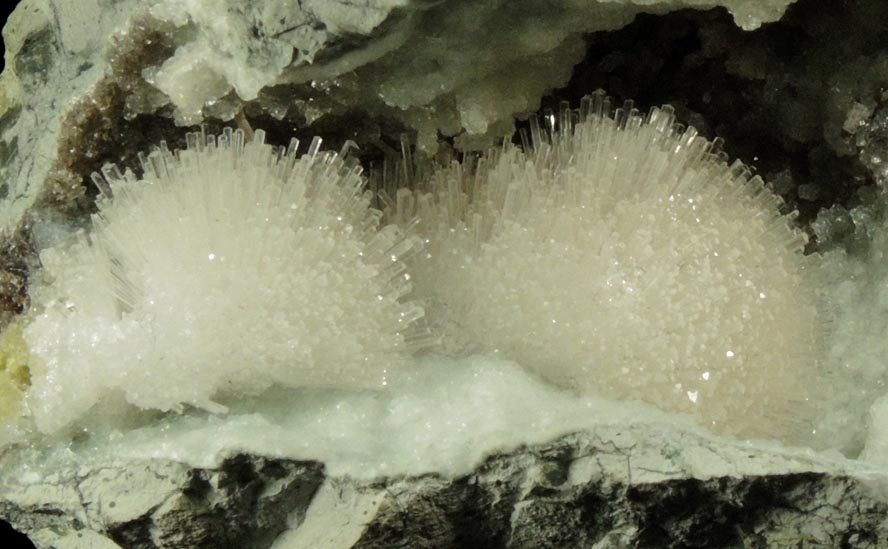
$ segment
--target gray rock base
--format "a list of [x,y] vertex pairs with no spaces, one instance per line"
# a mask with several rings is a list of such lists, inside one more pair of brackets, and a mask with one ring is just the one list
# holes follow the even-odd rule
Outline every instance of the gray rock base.
[[[618,445],[622,433],[612,429],[609,434],[584,433],[567,436],[550,443],[493,456],[471,473],[450,479],[434,475],[361,481],[326,476],[321,463],[238,455],[223,460],[217,468],[202,469],[166,460],[139,461],[105,466],[91,465],[58,472],[31,483],[7,480],[0,498],[0,516],[25,533],[41,548],[304,548],[468,548],[769,547],[836,547],[879,548],[888,546],[888,509],[883,488],[888,476],[851,461],[835,462],[804,452],[765,451],[751,448],[742,459],[749,462],[717,465],[724,473],[697,479],[687,475],[691,455],[727,455],[704,438],[684,437],[692,443],[676,452],[651,432],[649,438],[628,446]],[[762,462],[762,474],[747,474],[751,462]],[[631,438],[637,438],[645,429],[633,428]]]

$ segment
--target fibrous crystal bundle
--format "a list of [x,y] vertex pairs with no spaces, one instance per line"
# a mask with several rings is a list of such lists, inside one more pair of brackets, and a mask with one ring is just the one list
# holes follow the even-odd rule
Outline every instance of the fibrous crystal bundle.
[[628,104],[611,112],[608,97],[599,92],[584,99],[581,108],[533,118],[521,148],[508,143],[480,157],[435,171],[422,190],[399,190],[392,217],[417,226],[427,245],[410,262],[418,297],[427,300],[432,322],[442,328],[450,351],[500,353],[560,386],[625,399],[646,401],[666,410],[694,413],[716,431],[744,436],[793,437],[810,434],[818,384],[817,359],[821,327],[814,287],[814,264],[802,253],[807,238],[778,210],[782,204],[740,161],[729,166],[709,141],[676,123],[671,108],[654,109],[645,117]]
[[143,178],[110,166],[94,178],[102,193],[89,235],[42,253],[45,283],[34,288],[35,316],[24,332],[34,358],[28,405],[40,430],[54,431],[102,400],[120,394],[129,402],[143,408],[170,410],[188,405],[219,412],[226,395],[254,394],[274,384],[289,387],[384,388],[403,364],[404,355],[421,336],[410,328],[424,309],[405,298],[412,288],[402,258],[418,248],[417,238],[406,238],[396,226],[379,227],[381,213],[373,209],[359,169],[337,154],[321,152],[317,137],[305,155],[297,154],[298,140],[280,150],[264,144],[261,130],[246,144],[243,131],[227,130],[217,138],[200,132],[188,134],[188,149],[171,153],[164,144],[142,158]]
[[628,104],[612,112],[608,97],[596,92],[579,107],[533,119],[520,147],[508,143],[486,154],[436,168],[413,188],[399,190],[386,226],[359,171],[341,155],[320,152],[317,138],[301,157],[295,140],[286,151],[266,145],[261,131],[247,144],[243,132],[228,130],[217,138],[199,132],[188,135],[188,150],[171,152],[163,145],[142,158],[143,178],[110,166],[93,179],[102,192],[90,234],[43,252],[44,281],[34,287],[34,310],[24,332],[32,357],[27,405],[41,431],[55,431],[104,400],[120,397],[143,409],[180,410],[187,405],[223,413],[226,401],[257,394],[271,386],[382,389],[399,380],[408,354],[438,341],[444,354],[499,353],[552,383],[575,391],[619,399],[644,401],[666,410],[696,414],[709,428],[727,434],[797,439],[811,433],[819,399],[818,360],[822,322],[818,307],[816,266],[802,253],[806,238],[780,210],[781,202],[740,162],[728,165],[710,142],[678,124],[668,106],[643,116]]

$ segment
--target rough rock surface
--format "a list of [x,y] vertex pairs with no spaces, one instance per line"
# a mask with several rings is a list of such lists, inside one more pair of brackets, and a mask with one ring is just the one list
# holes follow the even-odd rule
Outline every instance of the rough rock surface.
[[[420,148],[431,152],[440,146],[483,147],[514,129],[514,118],[537,110],[542,95],[565,84],[586,50],[584,33],[623,27],[641,12],[658,14],[684,8],[726,7],[735,26],[748,30],[778,19],[794,0],[640,0],[576,2],[571,0],[471,1],[460,0],[268,1],[206,0],[199,2],[120,0],[22,0],[3,30],[6,67],[0,78],[0,328],[27,306],[28,274],[37,260],[33,250],[51,244],[60,231],[85,222],[97,193],[88,177],[109,161],[137,169],[137,154],[165,139],[173,147],[182,148],[186,126],[206,122],[214,131],[226,123],[266,128],[270,142],[286,144],[292,136],[321,135],[333,149],[347,139],[356,141],[368,163],[398,152],[402,135],[408,135]],[[497,33],[478,32],[478,28],[497,28]]]
[[[832,203],[852,202],[858,185],[888,182],[884,155],[888,115],[881,92],[888,42],[878,26],[885,11],[878,1],[850,0],[828,13],[810,0],[787,21],[752,34],[741,32],[779,18],[791,0],[635,0],[631,2],[408,0],[238,2],[234,0],[150,3],[133,0],[24,0],[4,30],[7,68],[0,78],[0,325],[27,306],[27,281],[32,249],[52,242],[56,221],[65,231],[91,210],[94,191],[85,183],[90,173],[110,161],[134,167],[136,154],[163,139],[182,147],[183,125],[245,123],[267,129],[272,142],[286,143],[292,133],[356,140],[368,156],[392,152],[402,131],[430,150],[445,136],[450,144],[472,149],[512,130],[514,117],[535,110],[543,94],[568,82],[575,63],[587,58],[560,99],[598,87],[651,104],[674,102],[689,121],[735,142],[758,145],[731,153],[753,163],[760,158],[777,189],[809,218]],[[451,480],[434,475],[361,481],[325,476],[323,464],[236,454],[208,469],[170,461],[88,462],[35,472],[22,469],[14,448],[0,456],[0,517],[42,547],[406,547],[888,547],[888,474],[862,464],[796,451],[737,445],[695,437],[668,440],[649,428],[627,426],[569,436],[548,444],[496,454],[471,473]],[[621,28],[640,12],[659,14],[685,7],[708,8],[720,5],[731,11],[662,19],[654,29],[641,25],[621,36],[584,33]],[[715,81],[727,82],[732,94],[710,93]],[[854,219],[832,227],[855,235]],[[495,41],[477,28],[504,28]],[[664,44],[677,47],[678,63]]]
[[[755,166],[806,222],[836,203],[853,208],[871,183],[884,182],[884,78],[888,38],[879,23],[887,16],[883,1],[854,0],[826,5],[816,0],[696,0],[575,3],[565,0],[498,2],[380,0],[363,2],[193,2],[109,0],[70,3],[65,0],[24,0],[4,30],[7,68],[0,79],[0,323],[25,307],[30,250],[52,241],[54,222],[83,221],[96,193],[88,176],[109,160],[136,168],[136,153],[166,139],[172,146],[183,146],[184,125],[205,121],[212,127],[246,121],[269,131],[269,141],[286,145],[292,135],[322,135],[333,149],[345,138],[357,141],[368,164],[398,151],[404,132],[422,147],[481,147],[512,130],[513,118],[565,99],[574,102],[599,86],[619,99],[635,98],[642,109],[668,102],[709,137],[726,137],[728,154]],[[476,33],[478,27],[499,29],[498,33]]]
[[[256,123],[277,121],[288,130],[312,125],[317,132],[333,127],[364,143],[381,140],[389,126],[419,133],[420,142],[432,148],[439,133],[480,137],[509,133],[513,115],[535,110],[543,93],[566,82],[572,68],[584,55],[581,33],[626,25],[638,11],[663,12],[689,6],[704,8],[727,4],[739,24],[747,29],[778,18],[791,1],[705,0],[579,3],[551,0],[543,7],[537,1],[493,2],[379,0],[356,2],[319,0],[306,2],[210,0],[195,2],[116,0],[24,0],[4,28],[6,69],[0,81],[0,233],[16,228],[26,210],[39,198],[59,208],[85,208],[83,179],[107,161],[133,161],[135,153],[162,138],[184,134],[174,124],[231,120],[243,107]],[[476,32],[479,25],[500,29],[496,34]]]
[[0,515],[42,548],[109,547],[177,547],[310,548],[579,547],[884,547],[888,542],[888,473],[870,470],[864,464],[817,455],[811,452],[716,440],[688,432],[665,437],[657,427],[640,424],[575,433],[546,444],[505,451],[490,457],[470,473],[449,479],[434,475],[361,481],[325,476],[322,464],[240,455],[231,456],[211,469],[193,468],[185,464],[160,460],[105,464],[89,460],[59,468],[40,465],[24,473],[13,451],[4,456]]
[[256,457],[237,456],[225,461],[217,470],[197,470],[180,463],[156,461],[129,463],[62,471],[38,482],[7,489],[1,512],[12,524],[21,524],[37,547],[266,547],[286,526],[288,517],[304,513],[323,478],[321,464],[268,460]]

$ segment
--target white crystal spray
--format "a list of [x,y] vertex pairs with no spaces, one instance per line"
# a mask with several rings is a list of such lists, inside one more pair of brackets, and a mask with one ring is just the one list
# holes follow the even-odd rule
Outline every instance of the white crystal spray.
[[431,320],[444,328],[451,351],[501,353],[560,386],[622,398],[644,400],[667,410],[693,413],[715,431],[743,436],[795,438],[811,434],[816,395],[824,383],[817,379],[821,324],[812,259],[802,254],[807,237],[778,212],[781,202],[740,162],[729,165],[696,130],[678,125],[668,106],[642,116],[630,103],[611,112],[608,97],[601,92],[585,98],[579,111],[563,107],[560,113],[533,118],[522,149],[509,143],[478,158],[435,171],[420,191],[399,190],[392,218],[416,225],[427,246],[410,261],[418,297],[428,300]]
[[188,405],[220,413],[226,397],[257,393],[274,384],[289,387],[385,388],[418,336],[410,328],[424,310],[405,297],[411,290],[403,259],[421,244],[392,225],[379,228],[380,212],[371,208],[364,178],[338,154],[321,152],[317,137],[305,155],[298,155],[296,139],[286,151],[264,144],[262,130],[247,144],[242,131],[227,130],[217,138],[200,132],[187,135],[188,149],[171,153],[164,144],[141,158],[144,172],[141,180],[110,165],[93,178],[102,191],[91,232],[71,244],[42,252],[45,284],[33,285],[34,318],[24,332],[33,356],[32,381],[27,403],[41,431],[56,431],[104,399],[118,394],[140,408],[171,410]]

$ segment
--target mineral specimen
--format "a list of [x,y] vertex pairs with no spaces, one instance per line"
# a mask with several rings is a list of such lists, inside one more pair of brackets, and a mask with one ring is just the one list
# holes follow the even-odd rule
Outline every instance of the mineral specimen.
[[432,175],[425,183],[426,192],[399,191],[395,216],[405,222],[415,220],[428,246],[410,261],[418,296],[451,332],[451,346],[478,352],[499,352],[564,387],[581,388],[625,399],[640,399],[671,410],[697,413],[715,431],[744,436],[796,438],[813,430],[818,401],[822,330],[818,311],[816,257],[802,255],[807,238],[779,212],[780,201],[740,162],[728,165],[694,129],[675,124],[671,108],[655,109],[643,116],[629,103],[610,113],[610,100],[601,92],[586,98],[579,112],[565,106],[559,114],[544,114],[541,126],[534,118],[523,151],[512,145],[497,148],[470,165],[455,164]]

